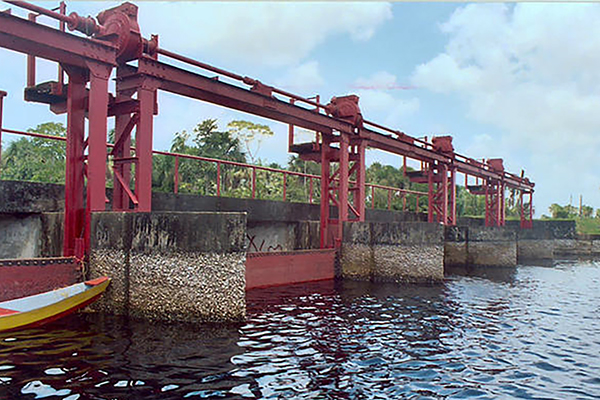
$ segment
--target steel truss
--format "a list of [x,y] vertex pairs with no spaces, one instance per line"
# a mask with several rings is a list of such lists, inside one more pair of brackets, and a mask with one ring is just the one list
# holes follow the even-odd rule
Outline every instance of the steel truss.
[[[455,154],[449,137],[434,138],[430,143],[363,119],[356,96],[333,97],[328,104],[295,95],[248,77],[238,75],[160,48],[157,35],[145,40],[141,35],[137,20],[137,5],[126,3],[102,12],[95,18],[81,17],[75,13],[67,14],[63,5],[58,13],[23,1],[6,1],[12,4],[60,21],[61,30],[0,11],[0,47],[57,62],[68,77],[68,84],[63,86],[61,71],[58,81],[27,87],[25,99],[49,104],[52,112],[67,112],[67,167],[66,172],[64,253],[67,257],[90,247],[90,213],[106,210],[107,119],[115,116],[115,146],[111,153],[114,176],[113,210],[146,212],[151,210],[153,117],[158,111],[157,94],[160,90],[211,103],[289,124],[319,133],[320,140],[299,149],[290,133],[290,150],[298,152],[303,158],[321,162],[321,247],[340,246],[345,221],[365,221],[365,151],[368,146],[419,161],[427,168],[420,173],[429,185],[429,221],[452,225],[456,223],[456,173],[474,176],[487,182],[486,209],[486,219],[496,224],[503,223],[503,191],[506,186],[531,196],[534,184],[526,178],[497,170],[490,164]],[[211,74],[205,75],[180,68],[158,60],[160,54]],[[115,68],[117,77],[116,94],[108,93],[108,80]],[[88,38],[64,32],[65,24],[72,31],[83,32]],[[35,75],[30,69],[28,76],[31,82]],[[135,137],[135,150],[131,144]]]
[[456,224],[456,182],[455,175],[456,169],[447,164],[430,163],[427,173],[428,178],[429,200],[428,205],[429,209],[428,216],[428,222],[432,223],[434,222],[452,226]]

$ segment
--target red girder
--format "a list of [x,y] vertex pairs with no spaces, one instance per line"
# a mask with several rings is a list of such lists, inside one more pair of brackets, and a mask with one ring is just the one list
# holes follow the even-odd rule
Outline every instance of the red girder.
[[[354,131],[353,125],[345,121],[336,119],[299,106],[240,87],[192,72],[175,67],[150,58],[146,57],[140,59],[137,74],[125,79],[122,85],[139,85],[138,80],[145,76],[153,77],[159,80],[159,89],[173,93],[223,106],[289,124],[324,133],[330,133],[334,130],[349,133]],[[129,78],[134,81],[128,83]]]
[[[520,214],[521,228],[526,229],[531,229],[533,226],[533,191],[528,192],[520,191]],[[525,196],[529,196],[529,202],[525,204]]]
[[[327,105],[286,92],[264,84],[257,80],[232,73],[159,48],[157,35],[148,40],[141,38],[137,21],[137,7],[129,2],[101,13],[96,19],[79,17],[75,12],[67,16],[21,1],[9,2],[47,15],[93,37],[89,38],[74,35],[5,13],[0,13],[0,46],[9,49],[60,63],[70,77],[66,101],[61,104],[60,98],[52,98],[54,112],[68,112],[65,254],[73,254],[78,241],[85,239],[89,245],[89,212],[105,209],[106,128],[108,116],[116,117],[116,145],[113,151],[115,184],[113,209],[128,210],[132,201],[135,211],[151,211],[151,197],[153,116],[157,113],[156,92],[162,90],[290,124],[290,150],[293,146],[293,125],[318,132],[315,144],[302,150],[301,157],[322,162],[321,194],[321,220],[322,246],[340,245],[344,221],[364,220],[365,198],[365,150],[367,146],[420,161],[428,167],[430,221],[451,225],[456,223],[455,174],[459,172],[482,179],[486,185],[486,218],[498,225],[504,222],[503,191],[507,187],[532,195],[534,184],[527,179],[498,170],[498,165],[484,163],[455,154],[449,137],[440,137],[432,144],[368,121],[364,121],[358,105],[358,97],[353,95],[335,98]],[[158,53],[239,82],[237,85],[221,81],[218,76],[208,76],[173,66],[157,60]],[[113,97],[108,92],[108,78],[117,66],[117,94]],[[88,172],[86,216],[84,223],[83,198],[86,168]],[[330,202],[337,206],[337,218],[330,218]],[[130,187],[132,163],[136,163],[133,191]],[[89,120],[89,136],[84,138],[86,113]],[[532,216],[531,197],[528,211],[524,205],[522,215]],[[136,154],[132,155],[131,140],[135,130]],[[126,61],[136,59],[137,67],[126,65]],[[89,143],[89,157],[84,156],[85,143]],[[333,162],[339,164],[336,173],[331,174]]]
[[0,12],[0,47],[35,56],[60,63],[81,67],[87,67],[88,60],[116,66],[116,47],[109,42],[80,37],[6,13]]
[[485,190],[485,207],[486,211],[485,216],[485,222],[486,226],[504,226],[505,222],[505,206],[504,197],[505,187],[502,181],[489,180],[484,184]]
[[432,223],[434,222],[452,226],[456,224],[456,196],[455,169],[445,164],[435,164],[431,163],[428,168],[427,173],[429,189],[429,203],[428,222]]

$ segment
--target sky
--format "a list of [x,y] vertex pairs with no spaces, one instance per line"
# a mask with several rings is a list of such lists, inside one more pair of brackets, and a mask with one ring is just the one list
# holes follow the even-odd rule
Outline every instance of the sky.
[[[585,204],[600,209],[600,168],[596,165],[600,143],[600,4],[580,3],[493,3],[275,2],[255,3],[233,2],[137,2],[142,35],[159,34],[161,47],[307,97],[319,94],[324,103],[334,96],[358,94],[363,117],[416,137],[452,135],[456,152],[475,158],[502,158],[508,171],[519,174],[522,170],[536,185],[534,197],[536,216],[547,214],[550,203],[578,205],[580,194]],[[217,118],[222,130],[231,120],[242,119],[268,124],[276,134],[261,143],[258,155],[263,162],[288,163],[286,125],[163,92],[159,93],[159,116],[155,117],[154,149],[167,150],[176,131],[189,130],[206,118]],[[26,77],[26,56],[0,48],[0,89],[10,92],[5,101],[4,127],[24,130],[46,121],[65,122],[66,117],[53,115],[46,106],[22,101]],[[118,2],[69,2],[69,11],[92,16]],[[401,166],[402,159],[379,151],[368,151],[367,161]],[[38,82],[56,79],[55,64],[38,62]],[[15,138],[4,134],[3,146]],[[54,3],[36,3],[51,8]]]

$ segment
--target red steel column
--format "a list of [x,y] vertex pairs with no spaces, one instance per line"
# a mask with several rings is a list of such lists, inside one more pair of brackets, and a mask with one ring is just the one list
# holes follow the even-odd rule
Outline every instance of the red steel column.
[[[174,183],[174,193],[176,194],[178,193],[179,183],[179,157],[177,156],[175,156],[175,160]],[[253,195],[254,193],[254,186],[253,188]]]
[[450,219],[448,222],[449,225],[452,226],[456,225],[457,221],[456,208],[456,167],[452,166],[450,168],[450,211],[449,209],[450,215]]
[[433,175],[433,163],[429,162],[427,165],[428,171],[427,169],[428,179],[428,222],[431,223],[435,222],[434,219],[434,200],[433,198],[435,194],[434,188]]
[[67,127],[66,150],[65,197],[63,256],[75,256],[75,239],[83,237],[84,225],[84,192],[85,188],[84,167],[85,110],[87,76],[86,71],[73,67],[65,67],[66,71],[69,76],[69,81],[67,97]]
[[105,189],[106,185],[107,135],[108,93],[108,79],[111,71],[111,67],[99,64],[90,64],[90,86],[88,119],[89,117],[89,136],[88,141],[89,145],[88,166],[88,203],[90,211],[104,211],[106,203],[106,193]]
[[449,215],[448,201],[449,197],[449,191],[448,166],[444,163],[441,170],[441,181],[440,183],[442,191],[441,195],[441,199],[437,198],[442,202],[441,207],[442,216],[441,220],[438,216],[438,221],[442,222],[443,225],[448,225]]
[[343,228],[344,222],[348,221],[348,210],[349,188],[349,155],[348,151],[349,143],[349,139],[347,134],[341,132],[340,137],[340,147],[339,166],[340,170],[339,177],[339,192],[338,196],[339,200],[338,213],[338,227],[336,241],[336,247],[340,247],[343,235]]
[[321,147],[321,175],[320,184],[321,188],[320,201],[320,247],[325,248],[330,247],[328,241],[329,219],[330,215],[329,214],[330,207],[329,206],[329,191],[330,169],[329,151],[330,151],[330,137],[323,135]]
[[152,165],[153,120],[156,88],[152,87],[150,82],[147,79],[138,89],[139,111],[140,115],[136,135],[136,156],[138,160],[135,170],[135,177],[136,193],[139,203],[137,211],[142,212],[151,212]]
[[532,190],[529,194],[529,218],[528,227],[531,228],[533,227],[533,192]]
[[365,160],[366,142],[362,140],[357,147],[358,157],[357,161],[359,164],[357,168],[357,180],[358,190],[354,192],[355,196],[354,207],[359,212],[358,221],[365,221],[366,195],[366,165]]
[[485,178],[484,182],[485,186],[485,202],[486,214],[485,216],[486,226],[493,226],[493,213],[494,207],[492,206],[493,202],[493,184],[491,180]]
[[499,216],[500,214],[499,223],[498,227],[499,226],[504,226],[505,224],[505,213],[506,209],[505,198],[505,188],[504,181],[501,181],[499,185]]
[[[122,143],[119,147],[114,149],[114,158],[117,159],[131,156],[131,132],[124,132],[131,118],[131,114],[119,114],[115,116],[115,144]],[[116,178],[113,178],[113,210],[125,210],[129,209],[130,200],[128,195]],[[131,179],[131,163],[115,163],[114,170],[122,176],[124,182],[129,183]],[[131,99],[133,92],[132,90],[123,90],[119,87],[122,85],[120,78],[116,80],[116,97],[117,103]],[[119,78],[122,70],[117,68],[117,77]],[[127,137],[120,138],[124,133]]]
[[[32,87],[36,85],[36,57],[31,54],[27,54],[27,87]],[[28,15],[28,20],[35,22],[38,14],[30,13]]]
[[[294,143],[294,126],[293,124],[289,124],[288,127],[288,151],[291,151]],[[295,103],[295,99],[290,99],[290,104],[294,105],[293,104]]]
[[85,219],[85,249],[90,250],[91,220],[91,213],[97,211],[106,211],[106,172],[107,150],[107,129],[108,107],[108,80],[112,67],[105,65],[93,63],[89,63],[90,83],[88,114],[89,123],[88,128],[88,156],[87,205]]
[[499,181],[495,188],[494,199],[493,207],[495,212],[493,222],[494,226],[500,226],[501,224],[501,185]]
[[[125,114],[121,115],[117,115],[115,119],[115,143],[122,143],[114,152],[114,159],[120,159],[126,157],[130,157],[131,151],[131,141],[130,132],[123,132],[131,117],[131,114]],[[113,179],[113,205],[112,209],[115,211],[120,210],[125,210],[129,209],[129,197],[115,176]],[[129,183],[131,178],[131,167],[129,163],[121,163],[114,163],[114,170],[122,176],[125,183]],[[125,134],[127,136],[121,139],[121,135]]]
[[0,176],[1,174],[1,165],[2,145],[2,137],[3,117],[3,106],[4,98],[7,94],[8,93],[4,91],[0,91]]

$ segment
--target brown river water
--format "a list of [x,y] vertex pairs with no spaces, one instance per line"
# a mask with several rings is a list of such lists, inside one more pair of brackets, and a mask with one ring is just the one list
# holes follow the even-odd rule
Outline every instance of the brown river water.
[[85,313],[72,316],[42,328],[0,335],[0,399],[189,399],[212,398],[327,399],[451,399],[468,398],[491,399],[600,399],[600,262],[563,262],[551,267],[525,266],[509,269],[480,270],[461,275],[451,275],[440,285],[406,285],[347,282],[325,282],[253,291],[248,294],[248,317],[245,323],[226,325],[198,325],[153,323]]

